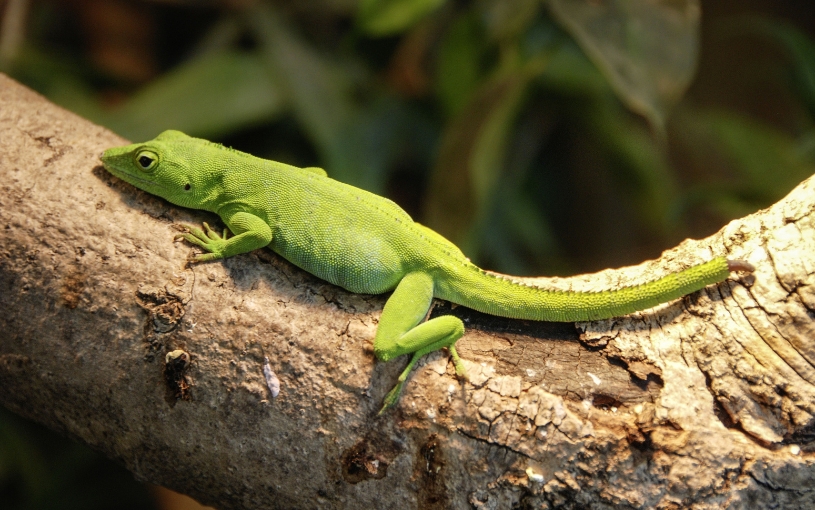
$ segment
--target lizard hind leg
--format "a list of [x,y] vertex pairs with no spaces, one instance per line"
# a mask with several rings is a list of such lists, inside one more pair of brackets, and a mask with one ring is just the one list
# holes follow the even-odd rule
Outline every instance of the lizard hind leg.
[[418,360],[426,354],[445,347],[449,349],[459,376],[465,377],[464,367],[453,345],[464,333],[464,326],[461,320],[452,316],[444,316],[422,323],[430,307],[433,296],[433,278],[425,272],[412,272],[402,279],[385,305],[374,341],[374,352],[379,360],[386,361],[404,354],[412,354],[411,360],[400,376],[396,385],[386,396],[381,413],[396,404],[409,374]]

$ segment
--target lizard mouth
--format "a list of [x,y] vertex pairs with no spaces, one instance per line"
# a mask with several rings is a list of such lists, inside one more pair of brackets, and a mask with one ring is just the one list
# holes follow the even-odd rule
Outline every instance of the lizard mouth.
[[[108,165],[104,165],[107,170],[115,176],[120,178],[135,186],[146,189],[142,186],[146,186],[150,188],[157,188],[169,193],[169,189],[155,182],[125,171],[116,168]],[[140,187],[136,182],[144,184]]]

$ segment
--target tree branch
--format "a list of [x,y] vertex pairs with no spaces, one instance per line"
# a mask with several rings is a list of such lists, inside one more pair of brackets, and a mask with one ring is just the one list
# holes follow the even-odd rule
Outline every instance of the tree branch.
[[[213,221],[209,215],[172,206],[109,176],[99,165],[100,152],[125,140],[64,111],[0,74],[0,217],[4,238],[0,260],[2,331],[0,338],[0,402],[12,410],[84,442],[119,460],[139,478],[166,486],[221,508],[393,507],[484,508],[618,505],[624,507],[815,505],[815,469],[810,459],[815,393],[815,181],[810,178],[774,207],[730,224],[709,239],[684,242],[657,261],[583,277],[534,280],[544,286],[582,290],[638,283],[723,253],[752,262],[757,271],[649,311],[622,318],[574,325],[505,320],[442,304],[433,313],[453,313],[465,319],[469,331],[458,344],[472,381],[459,382],[444,353],[433,353],[414,373],[396,410],[378,418],[376,412],[405,362],[376,363],[370,345],[385,298],[351,294],[311,276],[264,249],[215,263],[184,267],[190,246],[172,242],[173,223]],[[262,369],[265,356],[281,383],[280,397],[272,399]],[[180,357],[166,364],[166,354],[181,349],[192,358],[188,367]]]

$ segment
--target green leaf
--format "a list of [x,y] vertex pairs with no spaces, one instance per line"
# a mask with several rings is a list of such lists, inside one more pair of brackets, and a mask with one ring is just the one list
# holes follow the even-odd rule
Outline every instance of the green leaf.
[[359,114],[359,109],[353,100],[350,73],[319,53],[300,38],[276,12],[266,5],[260,5],[251,11],[249,21],[260,44],[267,70],[284,94],[298,122],[317,149],[325,166],[330,169],[332,177],[351,183],[360,184],[355,178],[354,147],[344,143],[344,139]]
[[618,95],[630,109],[646,117],[659,133],[664,133],[664,125],[670,108],[683,96],[695,73],[698,47],[700,10],[699,0],[615,0],[599,2],[580,0],[548,0],[552,13],[571,34],[591,59],[605,75]]
[[177,129],[192,135],[213,137],[244,126],[255,124],[272,119],[281,114],[285,106],[283,97],[276,83],[272,80],[260,55],[233,51],[206,55],[184,63],[151,83],[141,90],[119,109],[106,115],[102,122],[124,137],[134,140],[149,139],[165,129]]
[[644,125],[629,115],[622,115],[625,111],[616,104],[605,102],[594,103],[595,111],[589,120],[596,138],[604,144],[609,157],[613,158],[618,176],[627,183],[626,187],[639,211],[641,217],[655,232],[664,234],[672,227],[669,223],[671,205],[678,195],[677,183],[663,146],[655,139]]
[[479,258],[489,259],[491,269],[508,274],[519,275],[530,274],[531,268],[528,259],[547,260],[550,264],[558,251],[558,247],[555,235],[538,202],[541,197],[533,196],[514,186],[509,186],[499,192],[494,204],[494,212],[487,221],[479,245]]
[[[270,7],[262,5],[252,11],[250,22],[260,43],[268,71],[283,92],[299,124],[320,154],[320,164],[326,168],[332,178],[375,192],[383,192],[388,164],[421,129],[416,126],[421,123],[408,115],[405,108],[373,87],[366,90],[364,95],[358,94],[356,81],[371,79],[361,72],[358,64],[335,57],[331,59],[308,44]],[[414,128],[415,133],[405,133]]]
[[378,36],[384,36],[399,33],[405,31],[426,16],[444,4],[445,0],[360,0],[357,16],[357,21],[362,30],[371,35]]
[[104,111],[92,88],[87,84],[87,80],[76,69],[80,67],[77,62],[51,55],[36,48],[32,45],[24,45],[10,69],[0,69],[7,72],[16,79],[46,96],[51,101],[79,115],[101,124],[104,117]]
[[472,94],[478,86],[482,71],[480,61],[484,50],[483,35],[480,25],[474,16],[464,15],[456,19],[447,32],[440,46],[436,72],[436,92],[447,114],[452,115],[458,112],[469,100]]
[[488,33],[491,38],[501,40],[512,40],[518,37],[534,19],[540,8],[540,0],[499,0],[501,1],[480,2],[479,7]]
[[512,129],[514,120],[529,81],[528,73],[517,71],[487,81],[473,96],[471,101],[448,125],[443,137],[439,156],[431,177],[425,211],[425,218],[429,226],[448,238],[467,252],[473,253],[468,238],[473,225],[484,211],[500,177],[507,142]]
[[540,82],[550,88],[554,88],[560,93],[569,97],[576,96],[599,97],[612,93],[608,82],[599,71],[573,41],[568,41],[560,46],[552,55],[545,70],[540,77]]
[[682,127],[676,131],[681,134],[680,142],[690,156],[700,168],[715,167],[717,171],[707,182],[690,191],[685,201],[686,205],[696,202],[703,201],[715,206],[725,217],[737,217],[775,202],[800,182],[815,172],[815,164],[812,153],[802,149],[800,141],[783,131],[740,115],[724,111],[711,110],[707,111],[690,111],[676,117]]

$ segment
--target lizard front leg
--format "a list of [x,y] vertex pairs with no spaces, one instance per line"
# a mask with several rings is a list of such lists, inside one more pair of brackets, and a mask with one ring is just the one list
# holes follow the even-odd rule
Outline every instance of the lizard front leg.
[[412,354],[411,360],[400,376],[396,385],[386,396],[380,414],[396,403],[408,376],[417,361],[424,355],[445,347],[449,349],[459,377],[467,377],[464,367],[455,349],[455,343],[464,333],[464,326],[461,320],[453,316],[441,316],[421,324],[430,307],[433,297],[433,278],[424,272],[414,272],[407,275],[402,279],[385,305],[374,341],[374,351],[379,360],[386,361],[404,354]]
[[237,212],[223,219],[235,236],[227,239],[225,231],[223,237],[210,228],[207,222],[203,224],[204,230],[193,227],[188,227],[189,233],[177,235],[176,240],[181,238],[206,250],[209,253],[199,254],[190,258],[195,262],[201,262],[225,258],[266,246],[272,241],[272,231],[268,224],[262,219],[257,216],[244,212]]

